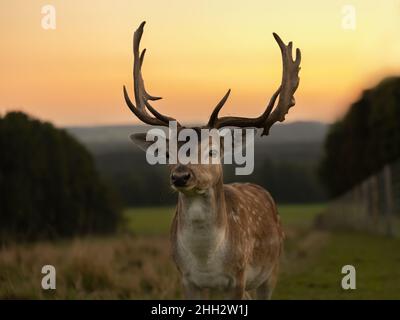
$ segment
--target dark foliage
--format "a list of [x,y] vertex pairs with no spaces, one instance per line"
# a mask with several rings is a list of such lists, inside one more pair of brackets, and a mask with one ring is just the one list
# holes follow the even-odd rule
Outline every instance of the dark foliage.
[[[235,165],[224,165],[224,183],[237,182],[249,182],[256,183],[264,187],[271,193],[275,200],[281,203],[307,203],[324,201],[326,197],[324,189],[321,185],[316,172],[317,165],[319,160],[321,147],[319,143],[294,143],[285,143],[262,145],[256,145],[254,174],[242,176],[234,174]],[[100,171],[115,188],[126,206],[139,206],[172,205],[176,203],[176,195],[169,186],[168,170],[165,165],[150,166],[146,161],[145,154],[128,141],[128,146],[115,146],[113,150],[102,152],[100,150],[94,151],[96,161]]]
[[1,196],[0,207],[0,240],[32,240],[74,236],[92,233],[107,233],[112,231],[116,228],[119,218],[119,210],[112,195],[106,186],[100,180],[90,153],[64,130],[54,128],[51,124],[35,120],[20,112],[11,112],[0,119],[0,192]]
[[331,196],[337,196],[345,192],[372,174],[380,170],[384,165],[400,158],[400,78],[388,78],[372,89],[365,91],[360,99],[352,104],[345,117],[332,125],[325,141],[325,154],[320,166],[320,174],[322,179],[329,191]]

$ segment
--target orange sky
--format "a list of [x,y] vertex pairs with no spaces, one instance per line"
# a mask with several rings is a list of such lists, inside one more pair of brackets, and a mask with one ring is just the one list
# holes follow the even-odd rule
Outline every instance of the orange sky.
[[[17,109],[59,125],[85,125],[131,123],[137,122],[125,105],[122,93],[122,84],[132,88],[131,70],[132,66],[131,40],[133,32],[143,19],[147,21],[142,46],[148,49],[143,71],[148,90],[151,94],[165,97],[154,105],[161,111],[185,122],[206,121],[212,109],[229,87],[233,92],[222,113],[254,116],[260,113],[281,80],[281,65],[279,49],[272,36],[273,31],[277,32],[285,42],[292,40],[296,46],[301,48],[303,55],[300,86],[296,94],[297,105],[291,109],[288,120],[311,120],[332,121],[342,114],[350,102],[358,96],[363,88],[373,85],[386,75],[400,74],[400,0],[304,1],[235,1],[231,0],[209,1],[174,0],[170,1],[90,0],[47,1],[1,0],[0,5],[0,113]],[[57,30],[44,30],[41,26],[41,7],[46,4],[55,5],[57,15]],[[345,30],[342,26],[344,4],[352,4],[356,10],[356,30]]]

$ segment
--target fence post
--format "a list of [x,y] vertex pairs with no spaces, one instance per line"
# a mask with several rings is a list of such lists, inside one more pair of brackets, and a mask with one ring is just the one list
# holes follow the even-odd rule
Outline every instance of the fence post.
[[390,165],[386,164],[384,168],[384,178],[385,202],[385,206],[384,210],[386,218],[386,231],[387,235],[392,236],[393,236],[393,229],[392,222],[393,224],[392,218],[394,207],[393,197],[392,184],[392,180],[391,169]]
[[374,175],[370,177],[371,194],[370,194],[372,202],[372,229],[377,232],[379,229],[379,186],[378,179],[377,175]]

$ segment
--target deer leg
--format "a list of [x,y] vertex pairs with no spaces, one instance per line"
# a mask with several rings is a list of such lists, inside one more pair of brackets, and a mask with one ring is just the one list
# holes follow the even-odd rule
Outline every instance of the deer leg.
[[279,269],[279,265],[277,264],[272,271],[272,272],[269,278],[259,286],[256,290],[256,296],[258,300],[270,300],[277,281],[278,273]]
[[252,296],[247,290],[244,294],[244,300],[252,300]]
[[245,297],[245,291],[243,287],[237,287],[235,288],[231,290],[233,291],[228,292],[227,299],[230,300],[243,300]]
[[241,272],[237,275],[236,280],[234,285],[227,293],[227,299],[232,300],[243,300],[245,297],[245,283],[244,272]]
[[257,300],[270,300],[272,295],[272,291],[268,280],[267,280],[261,284],[256,290],[256,294]]
[[203,299],[203,292],[201,288],[199,288],[195,285],[189,281],[185,281],[184,279],[183,283],[184,291],[184,298],[187,300],[199,300]]

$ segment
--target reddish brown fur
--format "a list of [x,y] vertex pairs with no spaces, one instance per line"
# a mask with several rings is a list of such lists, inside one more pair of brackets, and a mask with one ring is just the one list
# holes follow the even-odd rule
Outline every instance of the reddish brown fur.
[[[269,298],[275,285],[279,266],[279,258],[282,251],[283,235],[275,204],[268,192],[259,186],[251,184],[223,184],[221,164],[193,164],[183,165],[179,164],[171,166],[171,181],[175,190],[179,191],[179,199],[171,230],[171,238],[174,258],[182,276],[187,298],[200,297],[199,293],[205,288],[223,290],[228,297],[239,299],[244,297],[246,290],[257,288],[258,298]],[[220,129],[224,127],[263,128],[262,135],[268,135],[270,127],[278,121],[282,122],[289,110],[295,103],[294,94],[299,84],[299,74],[301,58],[300,50],[296,49],[295,60],[292,56],[292,43],[285,45],[278,35],[273,33],[281,51],[283,67],[282,83],[271,99],[264,112],[257,118],[231,117],[217,117],[229,95],[230,89],[214,109],[205,128]],[[140,53],[139,46],[145,22],[142,23],[134,34],[134,86],[136,107],[131,101],[124,86],[125,101],[132,112],[142,121],[151,125],[167,126],[172,118],[162,115],[150,105],[148,101],[160,99],[151,96],[146,92],[141,71],[145,50]],[[146,149],[147,142],[141,134],[131,136],[132,140]],[[149,110],[153,117],[145,110]]]
[[[212,176],[217,181],[211,188],[213,192],[208,193],[212,195],[210,201],[216,213],[213,223],[224,230],[226,235],[224,239],[229,245],[225,254],[223,264],[224,272],[236,279],[234,286],[223,290],[228,297],[239,299],[244,297],[246,289],[257,289],[257,298],[269,298],[276,283],[279,266],[279,260],[283,246],[283,234],[275,203],[269,193],[258,185],[247,183],[236,183],[224,185],[222,181],[222,170],[220,165],[189,165],[189,169],[193,172],[195,177],[201,177],[208,173],[212,172]],[[185,270],[183,259],[180,255],[178,247],[178,235],[186,226],[184,204],[187,198],[200,197],[209,197],[206,195],[189,192],[180,193],[176,212],[171,229],[171,239],[173,256],[179,270],[184,278],[190,274],[190,270]],[[261,267],[263,274],[268,275],[265,281],[256,287],[252,286],[245,287],[245,274],[246,266]],[[183,279],[186,290],[186,298],[203,297],[195,291],[203,291],[202,289],[192,285]],[[198,181],[192,184],[197,186],[202,184]]]
[[[171,176],[186,174],[190,177],[183,186],[170,185],[179,192],[177,208],[171,229],[171,240],[173,257],[182,276],[186,298],[202,298],[203,289],[209,289],[223,294],[223,297],[242,299],[247,290],[257,289],[257,298],[270,298],[277,279],[280,257],[282,250],[284,237],[274,201],[268,192],[258,185],[246,183],[223,184],[222,166],[220,163],[214,164],[196,164],[190,163],[185,165],[179,164],[169,165]],[[145,149],[148,143],[143,135],[135,135],[132,140]],[[200,148],[212,148],[212,139],[209,144],[204,144],[196,151],[200,154]]]

